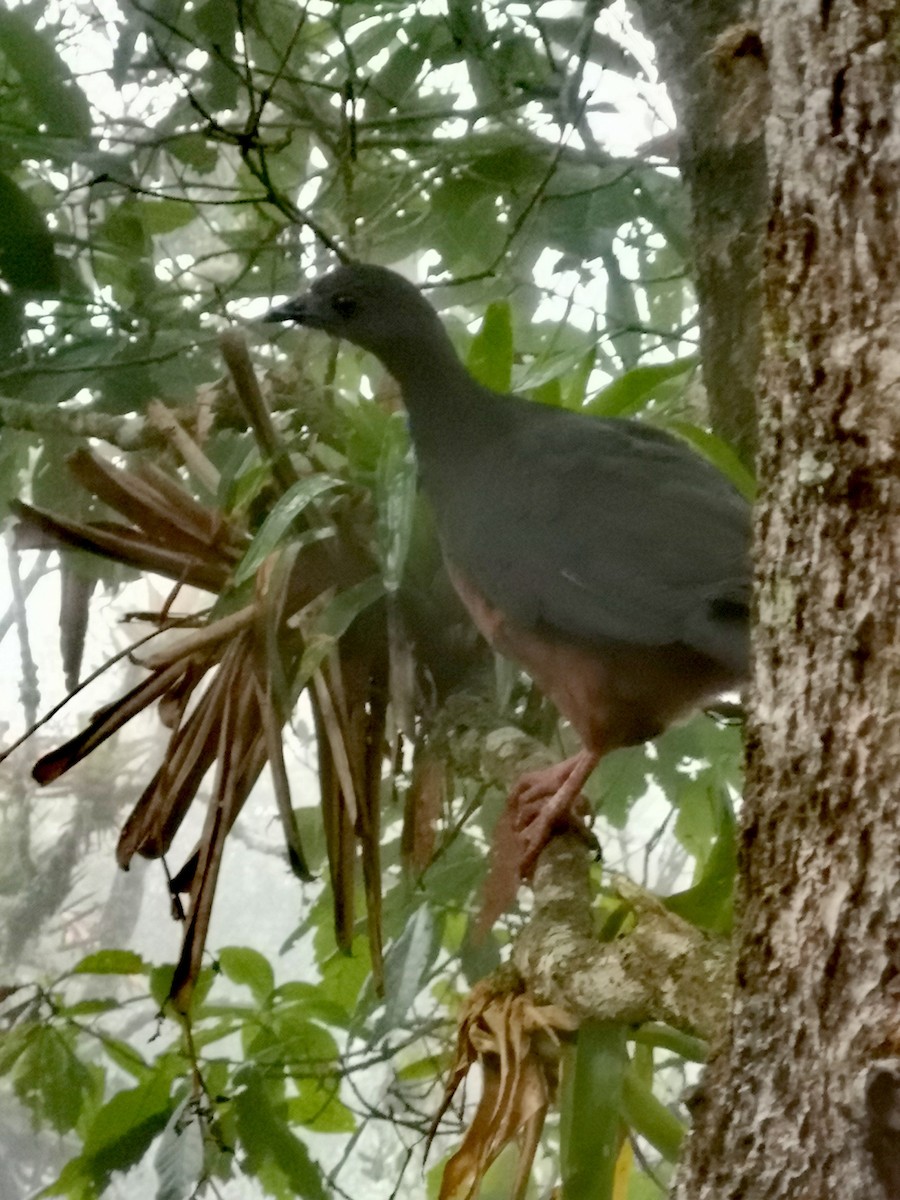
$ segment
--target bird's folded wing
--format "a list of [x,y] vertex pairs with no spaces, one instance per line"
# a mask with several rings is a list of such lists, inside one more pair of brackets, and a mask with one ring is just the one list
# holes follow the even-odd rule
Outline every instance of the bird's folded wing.
[[626,421],[527,421],[500,445],[485,445],[459,465],[455,488],[440,498],[439,519],[448,554],[490,601],[512,618],[530,626],[543,625],[585,641],[659,645],[680,641],[725,662],[746,653],[739,627],[745,622],[750,576],[745,552],[749,541],[748,505],[716,470],[679,441]]

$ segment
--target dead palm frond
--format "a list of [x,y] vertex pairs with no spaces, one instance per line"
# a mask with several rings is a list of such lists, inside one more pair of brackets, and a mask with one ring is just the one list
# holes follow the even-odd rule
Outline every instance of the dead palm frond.
[[[197,501],[181,482],[145,461],[124,467],[84,448],[70,457],[69,466],[79,484],[116,514],[116,519],[76,521],[18,502],[19,545],[73,547],[213,593],[217,600],[192,629],[168,636],[171,642],[139,660],[150,672],[145,680],[95,713],[85,729],[38,761],[33,775],[42,784],[56,779],[153,703],[170,734],[162,763],[127,817],[118,840],[117,861],[126,870],[133,856],[165,857],[204,779],[212,773],[213,786],[199,843],[169,882],[185,931],[171,991],[176,1007],[186,1012],[202,960],[225,839],[265,765],[269,763],[292,868],[300,878],[310,878],[293,810],[282,748],[282,731],[300,691],[308,690],[317,734],[321,796],[338,944],[349,949],[355,926],[356,860],[361,859],[374,973],[381,980],[379,805],[389,688],[386,622],[383,603],[372,604],[330,641],[327,653],[308,659],[309,612],[374,575],[375,564],[352,522],[320,508],[315,519],[332,523],[328,538],[298,536],[275,547],[257,572],[252,593],[233,587],[234,574],[253,541],[243,519]],[[277,443],[255,379],[246,369],[246,351],[232,337],[225,348],[239,396],[274,465],[272,485],[283,493],[297,481],[298,473]],[[161,628],[167,625],[168,605],[156,618]],[[189,436],[180,428],[179,445]],[[203,452],[194,444],[193,460]]]

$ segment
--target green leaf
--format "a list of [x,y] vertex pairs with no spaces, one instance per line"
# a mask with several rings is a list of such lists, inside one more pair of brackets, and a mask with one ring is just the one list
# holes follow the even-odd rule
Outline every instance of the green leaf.
[[296,1081],[298,1095],[287,1099],[287,1115],[291,1123],[303,1125],[320,1133],[352,1133],[358,1125],[353,1114],[339,1098],[337,1081],[322,1081],[303,1077]]
[[96,952],[85,957],[73,969],[72,974],[114,974],[129,975],[146,973],[149,968],[141,956],[131,951],[110,949]]
[[238,9],[232,0],[206,0],[196,11],[195,21],[198,28],[219,51],[223,52],[233,47],[238,25]]
[[695,877],[699,877],[706,862],[720,823],[719,806],[716,790],[702,775],[696,780],[684,780],[677,792],[678,810],[674,831],[679,842],[697,862]]
[[235,571],[233,582],[237,585],[252,577],[263,562],[289,532],[294,522],[314,499],[328,491],[340,486],[340,481],[326,474],[317,474],[301,480],[290,488],[279,500],[269,514]]
[[59,275],[52,236],[47,228],[44,216],[28,196],[8,175],[0,173],[0,275],[11,288],[34,295],[55,293],[59,286]]
[[204,1145],[202,1128],[194,1105],[189,1105],[187,1098],[173,1111],[162,1134],[154,1160],[158,1181],[156,1200],[182,1200],[194,1194],[204,1166]]
[[255,1055],[260,1062],[293,1062],[319,1068],[336,1062],[339,1056],[339,1050],[334,1037],[326,1028],[308,1018],[306,1004],[288,1004],[274,1011],[271,1017],[271,1031],[274,1035],[274,1042],[266,1046],[264,1038],[250,1043],[247,1055]]
[[415,458],[406,428],[405,418],[400,414],[394,414],[388,422],[376,473],[375,496],[377,508],[377,541],[381,571],[385,590],[390,594],[399,590],[411,539],[417,495],[417,475]]
[[371,96],[375,103],[374,108],[377,114],[399,106],[414,84],[422,66],[424,56],[422,50],[416,47],[400,44],[392,51],[384,67],[368,82],[367,99]]
[[355,937],[349,954],[335,950],[333,932],[328,925],[323,924],[317,929],[314,941],[316,956],[322,978],[319,986],[322,993],[326,998],[347,1008],[352,1012],[363,985],[371,973],[371,958],[368,941],[363,935]]
[[307,636],[307,645],[302,658],[299,672],[294,684],[295,692],[306,684],[323,660],[357,617],[362,612],[384,596],[385,588],[380,575],[373,575],[333,597],[321,612]]
[[53,47],[46,33],[34,30],[34,16],[27,15],[24,10],[0,12],[0,52],[19,77],[30,107],[38,123],[46,127],[46,132],[50,137],[85,139],[91,134],[91,120],[88,102],[68,68]]
[[592,347],[581,360],[572,376],[571,380],[565,394],[565,407],[575,410],[581,410],[584,406],[589,382],[596,363],[596,347]]
[[144,222],[144,210],[147,205],[130,196],[110,211],[98,232],[117,255],[124,256],[125,260],[140,260],[147,256],[151,249],[149,234]]
[[197,217],[197,210],[192,203],[171,199],[162,199],[158,200],[145,200],[140,207],[144,227],[150,235],[165,234],[184,227]]
[[255,999],[261,1003],[270,995],[274,986],[274,972],[268,960],[259,952],[254,949],[245,947],[226,947],[218,953],[218,962],[223,974],[233,982],[249,987]]
[[702,876],[691,888],[671,896],[664,901],[667,908],[696,926],[723,934],[730,933],[733,919],[733,895],[737,869],[737,824],[729,798],[723,789],[719,794],[718,835],[706,861]]
[[657,386],[664,382],[694,369],[699,361],[695,355],[667,363],[636,366],[627,371],[600,391],[585,407],[585,411],[597,416],[621,416],[632,415],[643,407]]
[[579,1028],[573,1063],[571,1052],[567,1057],[561,1102],[560,1155],[563,1200],[611,1200],[615,1168],[621,1144],[623,1084],[627,1064],[626,1027],[617,1023],[588,1021]]
[[172,1064],[159,1064],[156,1070],[144,1081],[133,1088],[118,1092],[96,1112],[86,1131],[81,1154],[76,1161],[81,1175],[94,1183],[98,1192],[102,1192],[114,1171],[125,1171],[142,1158],[155,1138],[165,1126],[173,1106],[170,1096]]
[[103,1049],[106,1054],[119,1068],[138,1080],[145,1078],[150,1069],[145,1061],[138,1051],[129,1044],[106,1036],[103,1041]]
[[0,1030],[0,1076],[10,1071],[27,1048],[30,1041],[35,1037],[41,1026],[29,1022],[16,1025],[9,1029]]
[[263,1073],[249,1067],[239,1075],[244,1088],[236,1095],[234,1103],[238,1135],[244,1152],[246,1165],[250,1172],[259,1176],[269,1189],[282,1188],[275,1195],[294,1195],[309,1200],[328,1200],[321,1172],[310,1156],[306,1145],[296,1137],[287,1124],[285,1102],[274,1096]]
[[513,360],[513,336],[510,305],[505,302],[491,302],[488,307],[479,330],[472,341],[467,358],[467,368],[479,382],[497,392],[506,393],[511,387]]
[[149,983],[151,997],[160,1009],[164,1009],[169,997],[175,969],[174,964],[165,964],[151,968]]
[[720,437],[691,423],[679,421],[659,421],[660,425],[688,441],[707,458],[723,473],[746,500],[753,503],[756,493],[756,480],[751,471],[747,468],[734,449]]
[[629,1126],[652,1145],[668,1162],[676,1162],[685,1133],[685,1127],[653,1094],[631,1068],[624,1072],[622,1091],[622,1115]]
[[172,157],[195,169],[199,174],[208,174],[214,170],[218,163],[218,149],[201,132],[184,134],[167,141],[165,148]]
[[384,969],[385,985],[385,1000],[384,1011],[373,1032],[373,1038],[383,1037],[386,1033],[401,1026],[426,981],[427,976],[436,959],[440,944],[431,910],[427,905],[421,905],[409,918],[400,936],[390,947],[385,957]]
[[94,1088],[94,1081],[88,1069],[77,1057],[74,1046],[74,1032],[70,1030],[63,1031],[52,1026],[40,1026],[35,1028],[23,1053],[19,1056],[14,1077],[14,1088],[19,1099],[30,1108],[37,1122],[50,1124],[58,1133],[67,1133],[75,1127]]
[[284,984],[275,989],[271,997],[273,1005],[282,1002],[302,1005],[303,1010],[310,1018],[322,1023],[345,1029],[350,1023],[350,1014],[345,1006],[323,996],[318,986],[307,982],[294,980]]
[[659,1023],[646,1023],[634,1030],[631,1036],[635,1043],[652,1047],[664,1049],[692,1062],[705,1063],[709,1055],[709,1044],[702,1039]]

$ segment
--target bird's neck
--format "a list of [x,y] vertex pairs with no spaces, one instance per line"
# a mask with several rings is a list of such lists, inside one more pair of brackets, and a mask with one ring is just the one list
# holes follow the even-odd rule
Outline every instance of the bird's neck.
[[409,416],[413,440],[419,452],[427,454],[434,448],[446,448],[447,444],[459,443],[470,429],[486,416],[484,391],[472,378],[458,357],[449,338],[437,321],[428,338],[402,338],[388,346],[379,346],[379,357],[399,384]]

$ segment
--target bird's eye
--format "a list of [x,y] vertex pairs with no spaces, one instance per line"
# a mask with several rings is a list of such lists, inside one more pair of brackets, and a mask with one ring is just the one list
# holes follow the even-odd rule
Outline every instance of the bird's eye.
[[357,301],[353,298],[347,295],[339,294],[332,299],[332,306],[335,312],[342,318],[348,318],[354,315],[357,309]]

